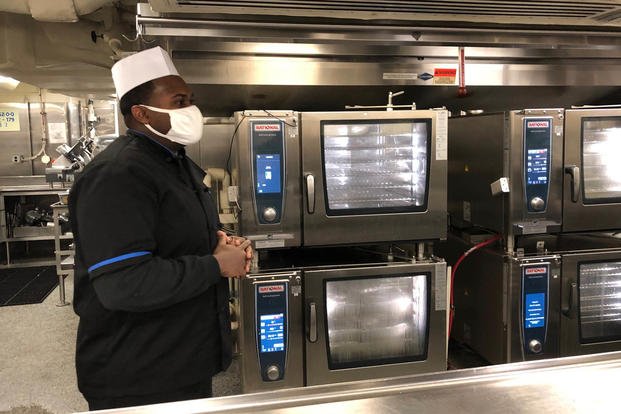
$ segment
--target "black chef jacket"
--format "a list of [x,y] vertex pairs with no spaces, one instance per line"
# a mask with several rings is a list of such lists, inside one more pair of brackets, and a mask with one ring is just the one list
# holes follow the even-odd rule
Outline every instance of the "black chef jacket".
[[227,278],[221,277],[219,265],[212,254],[217,242],[218,215],[208,189],[202,182],[205,173],[181,152],[173,153],[150,138],[130,130],[112,143],[87,166],[73,185],[69,198],[69,208],[76,249],[75,268],[74,309],[80,318],[77,336],[76,363],[79,390],[87,397],[111,397],[149,394],[173,390],[204,381],[230,365],[231,349]]

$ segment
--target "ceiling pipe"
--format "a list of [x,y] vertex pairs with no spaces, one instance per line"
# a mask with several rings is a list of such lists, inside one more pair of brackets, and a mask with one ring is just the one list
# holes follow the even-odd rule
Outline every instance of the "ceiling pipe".
[[465,48],[461,45],[458,50],[458,70],[459,74],[458,78],[459,80],[458,93],[458,97],[466,97],[468,94],[465,81]]
[[118,60],[128,56],[136,52],[125,50],[122,47],[122,42],[117,38],[113,38],[104,33],[103,39],[108,45],[115,55],[110,57],[114,60]]
[[0,3],[0,12],[6,12],[24,14],[29,14],[36,20],[46,22],[74,22],[78,21],[80,16],[89,14],[105,6],[114,4],[114,0],[56,0],[52,1],[48,0],[18,0],[9,2],[7,1]]

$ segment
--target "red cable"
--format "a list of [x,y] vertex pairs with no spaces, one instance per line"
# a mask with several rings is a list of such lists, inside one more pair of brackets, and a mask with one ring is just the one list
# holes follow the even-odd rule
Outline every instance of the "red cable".
[[483,242],[477,244],[462,254],[457,261],[453,267],[451,273],[450,300],[449,325],[448,339],[450,336],[452,329],[454,314],[454,285],[455,275],[459,266],[464,259],[472,253],[481,248],[489,245],[500,239],[503,236],[499,234]]

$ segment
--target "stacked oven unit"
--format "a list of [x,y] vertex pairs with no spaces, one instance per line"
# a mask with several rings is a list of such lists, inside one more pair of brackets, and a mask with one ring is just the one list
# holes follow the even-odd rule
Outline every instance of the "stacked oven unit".
[[[621,226],[621,170],[618,155],[621,151],[621,108],[589,108],[569,109],[533,109],[451,118],[449,122],[449,174],[448,187],[451,234],[441,250],[450,264],[468,252],[455,273],[454,290],[455,314],[451,336],[467,344],[492,363],[500,363],[617,350],[621,349],[621,240],[617,236]],[[495,234],[501,234],[501,241],[473,252],[468,250]]]
[[252,240],[257,251],[258,263],[240,287],[240,341],[242,386],[245,392],[446,370],[447,273],[445,260],[433,256],[430,247],[433,241],[446,237],[447,115],[446,110],[345,112],[257,111],[237,112],[231,169],[233,198],[238,204],[240,234]]

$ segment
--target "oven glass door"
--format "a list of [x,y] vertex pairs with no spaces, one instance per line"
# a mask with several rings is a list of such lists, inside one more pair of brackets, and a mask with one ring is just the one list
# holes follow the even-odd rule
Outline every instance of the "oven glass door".
[[578,267],[578,284],[580,337],[581,343],[595,343],[621,339],[621,260],[612,262],[604,261],[600,262],[580,263]]
[[431,119],[408,120],[321,121],[322,152],[326,201],[326,212],[330,216],[395,212],[425,211],[427,203]]
[[[445,111],[396,111],[392,112],[343,113],[302,113],[303,168],[305,189],[304,212],[304,244],[309,245],[321,245],[399,240],[434,239],[444,237],[446,217],[446,153],[439,154],[436,147],[438,126],[441,121],[443,138],[446,143],[446,120],[438,121],[439,113],[446,115]],[[335,230],[326,232],[326,227]]]
[[[432,347],[430,336],[435,335],[433,340],[438,340],[438,333],[432,330],[438,329],[444,332],[445,319],[434,309],[435,299],[432,281],[436,272],[435,265],[414,266],[410,265],[397,265],[380,267],[355,269],[339,269],[305,272],[306,303],[307,309],[307,385],[417,373],[417,368],[423,372],[445,369],[445,361],[438,354],[438,349]],[[443,345],[435,344],[440,346],[440,352],[444,353]]]
[[618,155],[621,151],[621,109],[582,109],[566,111],[565,146],[565,169],[563,219],[563,231],[583,231],[616,229],[621,228],[621,164],[618,160]]
[[325,320],[327,331],[328,366],[332,369],[371,366],[385,363],[424,360],[427,352],[428,304],[429,274],[381,276],[358,279],[337,279],[325,281],[324,294],[326,305]]
[[562,310],[561,325],[562,335],[561,352],[562,356],[621,350],[621,251],[612,253],[597,253],[566,255],[563,257],[562,288]]
[[582,143],[584,202],[588,204],[596,204],[608,202],[621,202],[621,165],[618,161],[618,155],[621,151],[621,116],[617,117],[596,117],[582,118]]

